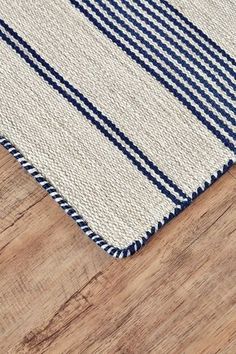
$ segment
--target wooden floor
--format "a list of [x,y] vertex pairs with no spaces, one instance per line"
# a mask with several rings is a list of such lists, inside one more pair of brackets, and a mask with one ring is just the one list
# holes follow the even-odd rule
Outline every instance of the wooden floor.
[[122,260],[113,259],[91,242],[38,185],[33,179],[26,174],[6,151],[0,148],[0,353],[97,353],[128,353],[143,354],[150,353],[165,354],[236,353],[236,167],[227,173],[178,217],[166,226],[138,253],[132,257]]

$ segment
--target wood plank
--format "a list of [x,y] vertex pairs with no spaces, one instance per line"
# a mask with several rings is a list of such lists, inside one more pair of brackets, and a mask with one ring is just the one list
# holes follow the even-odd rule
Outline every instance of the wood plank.
[[26,174],[6,151],[0,148],[0,306],[0,353],[148,353],[236,353],[236,191],[235,166],[201,196],[180,215],[167,225],[138,253],[132,257],[122,260],[113,259],[93,244],[36,183]]

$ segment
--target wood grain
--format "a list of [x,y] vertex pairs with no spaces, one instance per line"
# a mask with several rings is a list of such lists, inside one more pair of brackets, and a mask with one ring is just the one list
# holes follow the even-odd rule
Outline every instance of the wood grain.
[[0,153],[0,342],[0,353],[110,353],[152,353],[165,354],[236,353],[236,168],[234,167],[210,188],[180,215],[166,226],[138,253],[132,257],[122,260],[113,259],[93,244],[36,183],[21,169],[17,163],[2,147]]

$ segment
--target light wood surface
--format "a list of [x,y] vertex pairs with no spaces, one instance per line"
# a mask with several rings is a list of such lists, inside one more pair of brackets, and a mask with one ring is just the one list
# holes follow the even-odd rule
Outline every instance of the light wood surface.
[[122,260],[113,259],[91,242],[51,199],[2,147],[0,149],[0,353],[103,353],[130,353],[141,354],[152,353],[199,354],[223,353],[232,354],[236,353],[236,168],[234,167],[201,196],[185,211],[166,226],[138,253],[132,257]]

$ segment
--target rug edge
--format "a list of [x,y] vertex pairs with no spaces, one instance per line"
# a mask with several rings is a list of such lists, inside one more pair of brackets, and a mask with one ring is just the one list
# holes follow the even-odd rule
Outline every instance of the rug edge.
[[98,246],[108,253],[111,257],[122,259],[131,256],[140,250],[152,237],[158,231],[165,225],[184,210],[201,194],[206,190],[224,174],[236,163],[230,158],[227,163],[223,165],[221,169],[212,174],[209,181],[205,181],[203,187],[198,187],[196,191],[192,193],[192,195],[187,202],[183,203],[181,207],[177,207],[160,221],[148,229],[143,236],[141,236],[126,247],[122,249],[109,244],[105,241],[103,237],[97,234],[89,227],[87,223],[67,201],[64,197],[59,194],[54,186],[29,162],[27,160],[23,155],[8,139],[1,135],[0,136],[0,145],[7,150],[26,171],[29,175],[33,177],[36,181],[64,211],[69,217],[73,219],[83,232]]

